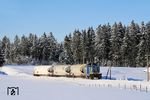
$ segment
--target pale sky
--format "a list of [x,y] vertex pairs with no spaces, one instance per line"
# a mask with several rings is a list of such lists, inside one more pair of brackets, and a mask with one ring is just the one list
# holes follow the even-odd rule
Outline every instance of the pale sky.
[[12,41],[17,33],[17,35],[22,36],[24,33],[27,37],[29,33],[33,33],[39,35],[37,36],[41,36],[44,32],[53,32],[53,33],[55,37],[59,42],[63,40],[65,36],[76,29],[86,29],[90,26],[93,26],[95,28],[100,24],[106,24],[109,22],[111,25],[115,22],[121,22],[127,25],[128,24],[133,20],[138,23],[141,23],[141,21],[145,21],[146,22],[150,21],[150,0],[0,0],[0,38],[1,40],[4,35],[8,36]]

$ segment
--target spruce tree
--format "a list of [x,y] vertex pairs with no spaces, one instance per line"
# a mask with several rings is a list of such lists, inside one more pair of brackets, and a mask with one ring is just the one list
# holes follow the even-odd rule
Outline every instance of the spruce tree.
[[70,35],[65,37],[64,44],[64,52],[61,53],[60,58],[61,62],[63,62],[67,64],[73,64],[74,62],[73,56],[72,43],[72,38],[71,33]]
[[29,54],[28,52],[28,57],[31,57],[32,59],[31,47],[32,49],[34,38],[34,34],[30,33],[28,39],[28,50]]
[[150,23],[149,21],[146,25],[146,54],[149,55],[150,55]]
[[139,34],[139,29],[134,21],[132,21],[129,27],[129,35],[132,42],[131,46],[131,50],[130,54],[131,52],[130,58],[131,56],[130,61],[130,65],[129,66],[135,67],[136,65],[136,60],[138,52],[138,46],[137,46],[139,43],[140,42],[139,39],[138,32]]
[[140,43],[137,45],[138,49],[138,52],[136,60],[137,64],[137,66],[143,67],[146,66],[146,52],[147,48],[146,37],[147,39],[146,34],[146,28],[144,24],[144,22],[142,22],[141,27],[141,33],[142,35],[140,39]]
[[4,36],[2,40],[2,51],[3,51],[5,56],[4,57],[6,61],[7,64],[11,63],[10,62],[10,48],[11,46],[10,41],[8,37]]
[[33,41],[32,46],[30,49],[32,61],[34,63],[38,61],[38,38],[35,34],[33,38],[33,39],[32,43]]
[[5,62],[4,57],[4,53],[1,47],[0,49],[0,67],[2,67]]
[[83,63],[86,63],[87,61],[87,51],[88,53],[87,47],[88,49],[87,44],[87,34],[86,30],[82,30],[82,51],[83,55],[82,53],[83,57],[82,60],[83,58]]
[[44,32],[42,36],[40,37],[38,46],[39,48],[38,47],[39,51],[38,49],[39,53],[38,51],[39,55],[39,60],[41,64],[48,64],[48,56],[49,58],[48,49],[48,45],[47,36],[45,32]]
[[72,43],[73,49],[73,54],[75,62],[75,63],[79,64],[83,62],[82,58],[83,59],[82,43],[82,36],[80,31],[79,30],[75,30],[73,34],[73,39]]
[[111,43],[111,50],[112,58],[113,66],[122,66],[122,60],[121,62],[122,57],[121,56],[121,51],[120,53],[123,39],[125,33],[124,28],[122,25],[122,23],[116,24],[118,23],[115,23],[112,28]]
[[16,34],[13,45],[11,52],[11,59],[12,63],[18,63],[19,59],[21,55],[21,47],[20,43],[21,43],[20,39]]
[[132,48],[131,49],[132,43],[132,41],[129,35],[129,27],[127,27],[125,31],[125,35],[123,39],[123,43],[121,47],[121,52],[122,58],[123,66],[130,66],[131,55],[133,54],[129,53],[133,50],[131,50]]
[[51,61],[56,62],[58,58],[57,59],[57,55],[58,51],[57,52],[58,48],[58,47],[56,39],[54,37],[52,32],[50,32],[47,37],[48,44],[47,47],[48,50],[47,53],[49,55],[48,60]]
[[110,35],[111,29],[109,25],[110,24],[106,25],[101,26],[100,24],[96,31],[96,55],[99,61],[99,63],[100,61],[102,65],[106,65],[109,59],[110,45]]
[[29,55],[28,41],[28,39],[24,34],[21,38],[20,45],[21,51],[21,55],[25,57],[25,56]]
[[86,47],[87,53],[87,61],[90,62],[94,62],[95,54],[95,39],[96,35],[95,37],[95,32],[92,27],[89,27],[87,31],[87,46],[86,44],[87,49]]

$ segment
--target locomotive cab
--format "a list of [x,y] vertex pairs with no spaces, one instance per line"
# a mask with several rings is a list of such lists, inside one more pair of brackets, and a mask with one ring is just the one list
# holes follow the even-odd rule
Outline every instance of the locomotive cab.
[[90,79],[88,78],[92,79],[96,78],[101,79],[102,77],[102,73],[100,73],[100,68],[97,64],[93,63],[90,63],[86,65],[86,78]]

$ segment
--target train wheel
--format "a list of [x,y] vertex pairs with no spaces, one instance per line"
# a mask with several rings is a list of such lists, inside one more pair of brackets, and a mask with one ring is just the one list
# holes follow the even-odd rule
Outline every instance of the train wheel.
[[94,78],[94,75],[90,75],[90,77],[93,81]]

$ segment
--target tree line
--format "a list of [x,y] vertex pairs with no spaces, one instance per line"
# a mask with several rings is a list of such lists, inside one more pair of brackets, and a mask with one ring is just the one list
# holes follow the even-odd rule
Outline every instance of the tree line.
[[34,34],[30,33],[28,37],[24,35],[20,38],[20,37],[16,35],[13,42],[10,41],[8,37],[4,36],[4,37],[0,43],[0,46],[4,54],[5,62],[5,64],[51,64],[53,62],[58,62],[59,60],[59,55],[62,51],[63,49],[63,45],[58,43],[57,42],[52,33],[51,32],[47,34],[45,32],[41,37],[37,37],[36,34]]
[[112,25],[108,24],[100,25],[95,29],[94,30],[91,26],[87,29],[81,30],[74,30],[74,32],[69,34],[65,36],[64,40],[62,43],[58,43],[54,36],[52,32],[48,33],[49,34],[43,33],[42,37],[37,37],[36,34],[29,34],[29,36],[24,36],[24,34],[21,38],[17,36],[16,36],[13,42],[10,42],[9,38],[5,36],[0,42],[0,47],[2,52],[3,50],[5,60],[5,64],[51,64],[55,62],[57,63],[64,64],[80,64],[90,62],[96,62],[100,64],[102,66],[125,66],[138,67],[138,66],[142,67],[146,66],[147,61],[146,60],[146,55],[150,55],[150,22],[146,23],[146,25],[143,21],[141,24],[138,24],[133,21],[128,25],[123,25],[120,21],[119,23],[115,23]]

